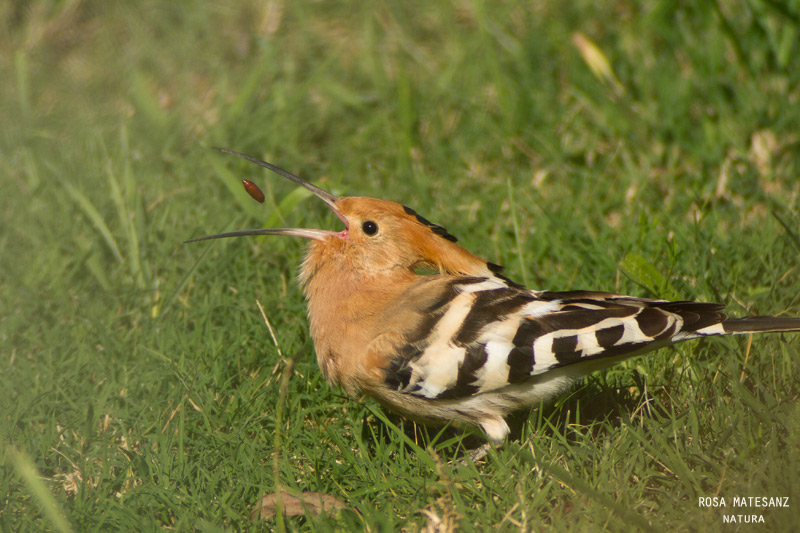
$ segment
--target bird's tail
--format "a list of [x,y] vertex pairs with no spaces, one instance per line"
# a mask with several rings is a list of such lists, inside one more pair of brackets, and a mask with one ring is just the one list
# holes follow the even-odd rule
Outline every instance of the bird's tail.
[[741,318],[728,318],[721,323],[724,329],[724,334],[742,334],[772,332],[783,332],[800,331],[800,318],[791,318],[767,316],[753,316]]

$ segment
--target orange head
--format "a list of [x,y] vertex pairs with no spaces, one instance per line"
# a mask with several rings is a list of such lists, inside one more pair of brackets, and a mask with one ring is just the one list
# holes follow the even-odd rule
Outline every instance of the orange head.
[[345,225],[345,229],[339,232],[317,229],[295,228],[256,229],[231,232],[192,239],[185,242],[249,235],[287,235],[310,239],[312,243],[301,272],[301,281],[306,282],[321,265],[334,263],[342,270],[348,270],[361,275],[378,276],[411,271],[418,267],[427,266],[446,273],[491,276],[497,274],[500,268],[477,257],[455,243],[456,239],[442,227],[432,223],[411,209],[395,202],[365,197],[337,197],[310,183],[265,161],[230,150],[220,149],[271,170],[308,189],[327,204]]

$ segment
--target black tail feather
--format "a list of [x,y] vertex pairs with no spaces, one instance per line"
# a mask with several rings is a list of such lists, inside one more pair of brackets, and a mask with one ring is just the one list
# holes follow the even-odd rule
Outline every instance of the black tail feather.
[[766,316],[753,316],[741,318],[730,318],[721,323],[726,333],[733,334],[757,333],[762,332],[800,331],[800,318],[790,318]]

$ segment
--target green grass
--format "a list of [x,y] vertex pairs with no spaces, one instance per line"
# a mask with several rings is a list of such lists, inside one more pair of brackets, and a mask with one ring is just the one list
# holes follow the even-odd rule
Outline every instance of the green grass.
[[[693,7],[679,3],[513,2],[293,2],[91,2],[54,1],[0,3],[0,527],[0,531],[191,530],[417,530],[430,523],[426,510],[464,530],[726,530],[721,509],[701,508],[698,497],[724,496],[731,508],[733,496],[790,497],[790,509],[756,510],[774,532],[798,529],[800,444],[800,339],[794,334],[682,344],[594,375],[555,403],[514,417],[514,437],[479,465],[459,466],[464,449],[481,442],[477,436],[432,428],[420,435],[370,401],[352,401],[324,382],[316,365],[301,293],[294,279],[304,246],[293,239],[254,238],[186,245],[182,241],[202,234],[269,225],[335,228],[338,223],[321,202],[299,197],[285,180],[208,148],[222,146],[263,157],[338,194],[368,195],[400,201],[447,228],[469,249],[508,268],[508,276],[547,289],[589,288],[641,295],[726,302],[732,314],[800,314],[800,45],[798,1],[720,0]],[[248,515],[262,496],[278,489],[328,493],[352,507],[337,515],[251,522]],[[236,184],[242,176],[256,181],[267,194],[266,208],[258,208]],[[295,362],[282,397],[281,379],[290,358]],[[256,303],[275,330],[274,343]]]

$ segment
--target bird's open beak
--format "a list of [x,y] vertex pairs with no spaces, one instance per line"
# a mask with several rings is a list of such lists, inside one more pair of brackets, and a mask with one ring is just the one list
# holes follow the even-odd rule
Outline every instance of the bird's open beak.
[[[186,243],[223,238],[254,235],[276,235],[293,236],[319,240],[324,240],[329,237],[342,235],[337,232],[318,229],[294,228],[270,228],[268,229],[258,229],[242,230],[200,237],[184,241]],[[270,170],[307,189],[324,201],[343,222],[347,229],[349,225],[346,218],[337,207],[337,197],[303,179],[284,170],[272,164],[248,155],[222,148],[216,148],[217,150],[240,157]]]

